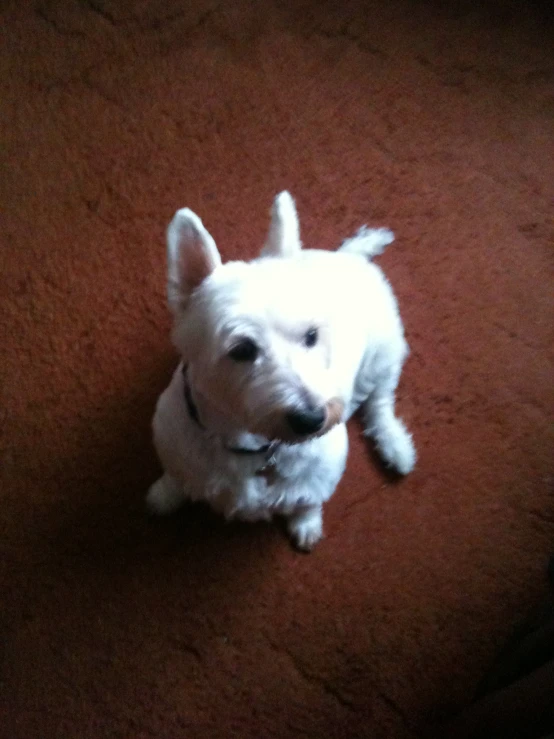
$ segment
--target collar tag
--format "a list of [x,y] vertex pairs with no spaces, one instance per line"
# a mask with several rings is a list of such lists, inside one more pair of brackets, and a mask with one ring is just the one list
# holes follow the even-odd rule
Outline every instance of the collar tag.
[[274,484],[279,476],[277,470],[276,464],[272,459],[261,468],[255,472],[256,477],[264,477],[269,487]]

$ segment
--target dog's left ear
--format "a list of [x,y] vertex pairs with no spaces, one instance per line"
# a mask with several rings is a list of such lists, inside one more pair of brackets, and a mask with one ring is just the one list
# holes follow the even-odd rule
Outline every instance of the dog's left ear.
[[271,222],[266,242],[262,250],[261,256],[283,257],[292,256],[301,250],[302,246],[300,239],[298,217],[294,201],[289,192],[283,190],[274,200],[271,212]]
[[167,289],[169,306],[176,313],[185,308],[191,294],[214,269],[221,265],[221,258],[214,241],[198,216],[188,208],[184,208],[177,211],[169,225],[167,231],[168,282]]

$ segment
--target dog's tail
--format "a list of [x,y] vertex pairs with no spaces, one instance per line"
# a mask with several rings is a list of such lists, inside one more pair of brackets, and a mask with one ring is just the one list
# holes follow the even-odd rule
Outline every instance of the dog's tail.
[[385,247],[394,241],[394,235],[392,231],[385,228],[372,229],[364,226],[360,229],[356,235],[344,241],[337,251],[341,252],[355,254],[359,254],[370,259],[384,251]]

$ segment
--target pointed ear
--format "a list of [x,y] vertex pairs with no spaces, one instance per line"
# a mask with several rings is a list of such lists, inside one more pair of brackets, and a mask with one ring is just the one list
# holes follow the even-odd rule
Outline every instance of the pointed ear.
[[193,290],[217,267],[221,264],[221,259],[214,240],[205,228],[201,220],[194,212],[186,207],[177,211],[167,229],[168,282],[167,289],[169,306],[176,313],[184,309]]
[[283,257],[292,256],[301,250],[302,246],[299,234],[299,225],[297,213],[294,201],[289,192],[283,190],[274,200],[271,212],[271,222],[266,242],[261,252],[261,256]]

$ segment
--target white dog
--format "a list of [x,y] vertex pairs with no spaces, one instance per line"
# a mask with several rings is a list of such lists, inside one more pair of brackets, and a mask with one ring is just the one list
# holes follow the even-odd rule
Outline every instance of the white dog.
[[204,500],[226,517],[250,520],[270,519],[274,514],[285,516],[291,537],[299,549],[310,550],[322,536],[322,505],[333,493],[345,469],[348,444],[345,423],[358,407],[364,406],[366,434],[373,436],[383,460],[403,475],[412,470],[416,457],[410,434],[394,413],[394,394],[408,350],[394,295],[382,272],[369,261],[395,238],[387,229],[363,229],[334,253],[302,249],[294,200],[284,191],[274,201],[268,238],[259,258],[251,262],[231,262],[223,265],[215,243],[198,216],[188,209],[178,210],[167,230],[168,264],[168,300],[174,315],[173,340],[183,359],[159,401],[153,421],[154,442],[165,473],[148,491],[149,509],[160,514],[171,513],[185,500]]

